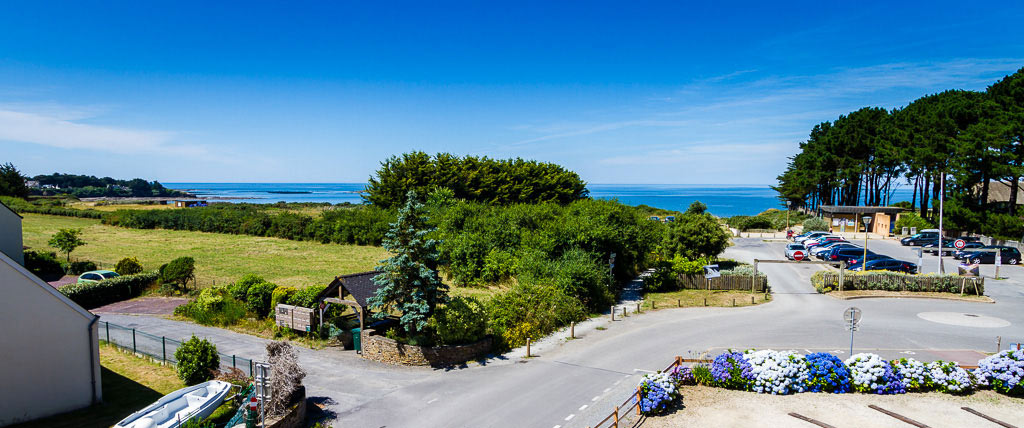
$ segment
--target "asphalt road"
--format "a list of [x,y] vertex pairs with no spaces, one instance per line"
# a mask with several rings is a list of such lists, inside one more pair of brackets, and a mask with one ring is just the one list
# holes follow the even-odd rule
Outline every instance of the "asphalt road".
[[[336,414],[335,427],[581,427],[593,425],[630,395],[642,373],[664,369],[676,355],[693,356],[728,348],[793,349],[803,352],[825,350],[846,357],[851,339],[842,322],[842,312],[851,305],[863,309],[863,320],[855,338],[855,352],[876,352],[888,358],[911,356],[925,360],[940,358],[974,363],[979,351],[995,351],[997,336],[1002,336],[1004,344],[1023,340],[1019,326],[1024,324],[1024,268],[1003,266],[1001,274],[1010,279],[986,281],[986,292],[997,304],[923,299],[864,299],[845,301],[817,294],[810,285],[810,275],[823,267],[815,265],[785,264],[762,264],[759,269],[767,274],[774,293],[773,302],[753,307],[668,309],[649,312],[612,322],[606,317],[576,328],[580,339],[568,341],[558,334],[537,346],[535,358],[521,358],[522,350],[460,369],[442,370],[385,366],[360,359],[350,352],[301,350],[299,359],[309,373],[306,382],[310,396],[332,398],[328,408]],[[258,356],[265,341],[245,335],[150,317],[103,315],[104,319],[161,335],[197,333],[212,339],[224,352]],[[782,259],[784,244],[766,242],[758,238],[746,238],[727,250],[726,256],[741,260]],[[893,241],[869,241],[871,250],[916,262],[915,253]],[[955,262],[946,264],[955,272]]]

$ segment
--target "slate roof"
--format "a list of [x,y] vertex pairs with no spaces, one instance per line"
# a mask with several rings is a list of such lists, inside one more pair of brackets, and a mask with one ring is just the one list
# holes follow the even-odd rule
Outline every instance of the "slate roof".
[[317,296],[317,301],[324,298],[339,295],[338,290],[342,287],[362,308],[368,308],[367,300],[377,294],[378,285],[373,282],[372,278],[376,276],[379,272],[373,271],[345,275],[337,277]]

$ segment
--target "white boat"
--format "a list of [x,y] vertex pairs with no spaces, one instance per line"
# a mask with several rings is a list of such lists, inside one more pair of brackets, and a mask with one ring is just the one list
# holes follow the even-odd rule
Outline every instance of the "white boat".
[[120,428],[178,428],[183,426],[191,419],[201,420],[211,415],[216,408],[220,406],[224,399],[230,391],[232,385],[226,382],[214,380],[175,391],[165,396],[143,409],[138,411],[127,417],[113,427]]

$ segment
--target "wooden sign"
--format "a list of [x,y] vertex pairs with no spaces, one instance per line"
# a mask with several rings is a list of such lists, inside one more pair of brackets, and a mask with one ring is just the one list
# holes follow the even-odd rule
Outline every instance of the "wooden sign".
[[291,305],[279,304],[275,309],[275,324],[279,326],[307,332],[311,331],[314,316],[313,309]]

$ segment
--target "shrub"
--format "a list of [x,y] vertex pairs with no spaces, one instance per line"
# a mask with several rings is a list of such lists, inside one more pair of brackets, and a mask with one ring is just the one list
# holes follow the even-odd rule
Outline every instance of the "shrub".
[[195,301],[197,308],[203,311],[216,311],[222,309],[226,298],[228,297],[226,288],[221,287],[212,287],[201,290]]
[[643,281],[644,289],[649,292],[657,292],[674,290],[678,288],[677,283],[676,276],[671,262],[664,261],[656,263],[653,271],[643,277]]
[[699,385],[710,386],[715,386],[716,384],[714,377],[709,367],[705,365],[701,364],[693,367],[692,372],[693,378],[695,383]]
[[573,321],[580,321],[586,317],[582,306],[577,300],[550,286],[518,284],[510,289],[493,297],[487,304],[487,308],[491,331],[496,337],[499,347],[510,348],[524,345],[527,337],[540,338]]
[[220,360],[216,346],[205,339],[200,339],[193,335],[190,339],[181,344],[175,352],[174,356],[177,361],[177,369],[178,377],[187,385],[195,385],[212,379],[215,375],[214,371],[219,368]]
[[752,381],[754,380],[754,375],[751,364],[747,361],[746,356],[742,353],[730,350],[719,355],[713,360],[710,369],[714,382],[718,386],[730,389],[744,390],[748,390]]
[[955,362],[948,362],[939,360],[931,362],[927,365],[929,382],[931,387],[940,392],[954,394],[965,394],[971,392],[974,388],[970,374]]
[[754,216],[746,219],[740,223],[740,230],[763,229],[773,229],[773,224],[771,219],[760,216]]
[[431,319],[430,326],[435,334],[435,342],[442,345],[454,345],[472,343],[480,340],[486,335],[487,323],[487,314],[486,309],[480,301],[471,297],[454,297],[446,304],[436,310]]
[[194,280],[195,260],[191,257],[183,256],[173,260],[163,267],[161,271],[161,278],[164,283],[172,284],[176,284],[183,288],[189,281]]
[[143,267],[139,261],[134,257],[127,257],[122,259],[116,264],[115,268],[115,272],[121,275],[130,275],[140,273],[143,271]]
[[[675,400],[678,396],[678,385],[675,379],[668,373],[663,372],[661,373],[655,373],[645,374],[637,387],[640,393],[639,402],[640,411],[645,415],[651,415],[659,413],[667,408],[668,404]],[[634,403],[638,399],[634,396]]]
[[752,379],[749,387],[754,391],[760,393],[769,393],[775,395],[785,395],[798,392],[804,392],[807,387],[808,372],[807,363],[804,357],[792,351],[759,350],[761,351],[748,351],[745,357],[751,367]]
[[253,285],[266,282],[265,279],[258,275],[250,273],[244,276],[229,287],[230,294],[236,299],[240,301],[246,301],[249,288]]
[[889,363],[902,378],[905,387],[908,392],[915,391],[923,391],[929,388],[929,383],[928,370],[925,364],[912,358],[900,358],[902,359],[888,361]]
[[676,221],[669,224],[662,244],[666,257],[674,257],[678,255],[691,259],[714,257],[722,253],[729,244],[729,235],[721,226],[715,218],[707,213],[698,215],[692,214],[685,214],[677,217]]
[[1024,382],[1024,350],[1007,350],[994,355],[989,356],[979,361],[978,376],[981,382],[984,382],[991,386],[993,390],[1005,394],[1019,396],[1024,394]]
[[56,259],[56,254],[52,252],[30,251],[24,251],[24,258],[25,268],[38,276],[63,275],[64,271],[60,261]]
[[270,312],[271,306],[272,294],[277,285],[268,282],[264,282],[253,285],[249,288],[246,301],[246,306],[248,311],[261,318],[265,318]]
[[802,225],[805,232],[814,231],[827,231],[831,228],[828,222],[821,218],[816,217],[812,217],[803,221]]
[[919,216],[917,213],[909,212],[900,213],[899,218],[896,220],[895,229],[896,230],[901,232],[903,227],[911,228],[911,227],[915,228],[919,231],[925,229],[934,228],[933,224]]
[[66,273],[70,275],[79,275],[85,272],[97,270],[97,266],[94,262],[88,261],[76,261],[70,263],[67,268]]
[[849,369],[845,365],[839,358],[834,355],[826,353],[813,353],[806,356],[808,371],[808,390],[812,392],[845,393],[850,392],[851,386],[851,381]]
[[189,318],[201,325],[222,326],[228,326],[233,325],[246,316],[247,312],[245,304],[235,299],[222,291],[214,295],[205,296],[206,302],[199,302],[204,299],[203,292],[210,289],[204,289],[200,294],[199,298],[176,308],[174,312],[175,315]]
[[158,275],[153,272],[129,275],[112,278],[93,283],[71,284],[60,288],[60,292],[83,307],[89,309],[138,296],[143,290],[158,281]]
[[672,260],[672,268],[675,274],[682,275],[695,275],[704,273],[704,266],[710,264],[711,260],[707,258],[688,259],[680,255],[676,255]]
[[298,289],[291,287],[277,287],[272,291],[271,297],[270,310],[274,310],[280,304],[291,304],[291,299],[298,291]]
[[291,305],[314,309],[318,302],[317,302],[316,298],[326,287],[326,285],[312,285],[297,291],[290,299],[289,301]]
[[850,356],[845,362],[851,373],[853,387],[858,392],[863,392],[879,394],[902,394],[907,392],[898,373],[894,371],[892,366],[875,354],[865,353],[861,353]]

